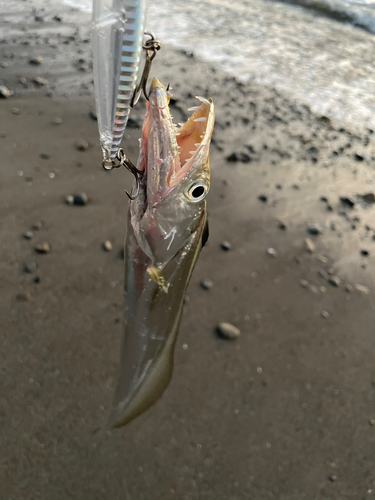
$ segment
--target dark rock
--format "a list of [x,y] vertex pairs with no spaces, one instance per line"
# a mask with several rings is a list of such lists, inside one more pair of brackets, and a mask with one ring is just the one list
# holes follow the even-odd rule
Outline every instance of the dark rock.
[[205,290],[210,290],[213,286],[214,285],[213,281],[207,278],[207,279],[202,280],[200,283],[201,288]]
[[38,277],[36,277],[33,279],[33,283],[38,284],[39,284],[41,280],[40,281],[40,277],[36,276]]
[[282,185],[278,184],[276,184],[275,187],[276,189],[281,190],[282,190]]
[[92,120],[97,121],[97,115],[96,111],[92,110],[89,112],[89,116]]
[[240,152],[238,153],[234,152],[225,158],[229,162],[240,162],[247,163],[251,161],[251,157],[246,153]]
[[287,228],[287,226],[285,222],[281,220],[279,220],[278,223],[278,228],[282,230],[286,230]]
[[312,235],[318,235],[322,234],[323,231],[320,225],[316,223],[312,223],[314,224],[309,225],[306,229],[307,232]]
[[48,160],[51,157],[50,154],[46,153],[41,153],[40,156],[40,158]]
[[369,256],[369,251],[364,249],[362,249],[361,251],[360,249],[360,254],[363,256],[367,256],[365,257]]
[[58,22],[62,22],[62,19],[59,15],[55,15],[53,18],[54,21]]
[[351,198],[347,197],[340,197],[340,202],[344,205],[348,207],[353,208],[355,205],[355,203]]
[[88,202],[88,198],[86,194],[85,193],[82,193],[74,195],[73,202],[74,205],[81,206],[85,206]]
[[258,198],[261,202],[266,203],[268,201],[268,197],[265,195],[259,195]]
[[32,274],[33,273],[37,270],[37,266],[38,267],[36,262],[30,261],[32,262],[25,263],[23,266],[23,271],[26,273]]
[[222,241],[224,242],[221,242],[220,246],[222,250],[227,251],[231,250],[232,249],[232,245],[231,243],[227,241]]
[[369,204],[371,204],[375,203],[375,194],[373,193],[367,193],[363,195],[359,195],[360,198],[365,202]]
[[16,299],[21,302],[26,302],[31,300],[31,294],[28,292],[21,292],[16,295]]
[[320,199],[320,201],[328,203],[328,198],[324,196],[321,196]]
[[216,329],[217,332],[220,337],[227,340],[233,340],[237,339],[240,335],[241,333],[239,329],[233,325],[229,323],[223,322],[218,325]]
[[341,279],[337,276],[330,276],[328,280],[328,283],[335,287],[339,287],[341,283]]
[[353,156],[354,160],[360,162],[362,162],[364,159],[364,157],[360,155],[355,153]]
[[44,242],[35,246],[35,251],[38,253],[42,254],[46,254],[50,252],[50,246],[48,243]]

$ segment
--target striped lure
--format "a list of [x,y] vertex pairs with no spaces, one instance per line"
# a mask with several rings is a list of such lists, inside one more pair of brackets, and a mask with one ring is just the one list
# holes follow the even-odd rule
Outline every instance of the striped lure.
[[135,89],[141,56],[145,19],[145,0],[93,0],[93,25],[92,36],[94,71],[95,94],[100,140],[104,161],[109,161],[115,158],[119,148],[129,116],[131,100]]

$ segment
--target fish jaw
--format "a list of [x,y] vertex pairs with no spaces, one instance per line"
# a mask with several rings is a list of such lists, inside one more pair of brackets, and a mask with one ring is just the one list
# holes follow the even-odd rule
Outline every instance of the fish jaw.
[[[169,108],[170,92],[154,77],[151,87],[145,120],[143,126],[139,160],[137,167],[143,174],[140,185],[140,197],[131,204],[132,223],[137,240],[143,250],[150,258],[153,264],[161,269],[169,262],[190,237],[205,209],[205,198],[209,189],[210,174],[209,163],[209,149],[214,123],[214,107],[212,101],[204,98],[198,98],[201,102],[187,121],[181,128],[175,127]],[[202,196],[195,199],[191,197],[193,186],[201,184]]]

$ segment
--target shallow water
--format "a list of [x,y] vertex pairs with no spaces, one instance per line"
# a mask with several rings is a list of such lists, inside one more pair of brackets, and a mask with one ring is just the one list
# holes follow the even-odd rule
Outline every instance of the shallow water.
[[[307,8],[286,3],[263,0],[246,0],[231,2],[224,0],[192,0],[188,2],[180,0],[159,0],[148,4],[148,29],[154,32],[159,39],[193,51],[200,57],[217,62],[226,70],[244,80],[251,79],[261,83],[272,85],[300,102],[306,103],[317,113],[330,116],[342,122],[363,127],[375,128],[375,69],[373,62],[375,43],[375,15],[374,4],[369,0],[361,3],[344,0],[319,1],[315,0],[291,0],[295,3],[304,3]],[[89,12],[91,0],[80,0],[80,6]],[[362,28],[344,21],[361,24]],[[76,6],[78,2],[65,1]]]

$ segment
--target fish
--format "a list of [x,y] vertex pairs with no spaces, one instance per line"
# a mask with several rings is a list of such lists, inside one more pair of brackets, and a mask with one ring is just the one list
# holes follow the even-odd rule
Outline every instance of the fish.
[[146,16],[146,0],[93,0],[92,39],[95,95],[100,141],[103,154],[103,165],[111,166],[111,160],[115,160],[128,121],[132,100],[136,85],[140,65]]
[[124,426],[143,413],[159,399],[169,384],[172,375],[174,350],[182,314],[185,292],[201,250],[208,238],[206,199],[210,186],[209,150],[214,124],[214,105],[211,99],[199,97],[200,105],[181,128],[175,127],[169,108],[170,93],[155,77],[151,85],[142,132],[137,168],[142,173],[139,179],[138,194],[129,206],[125,246],[124,327],[124,337],[121,354],[118,382],[111,410],[110,425],[116,428]]

